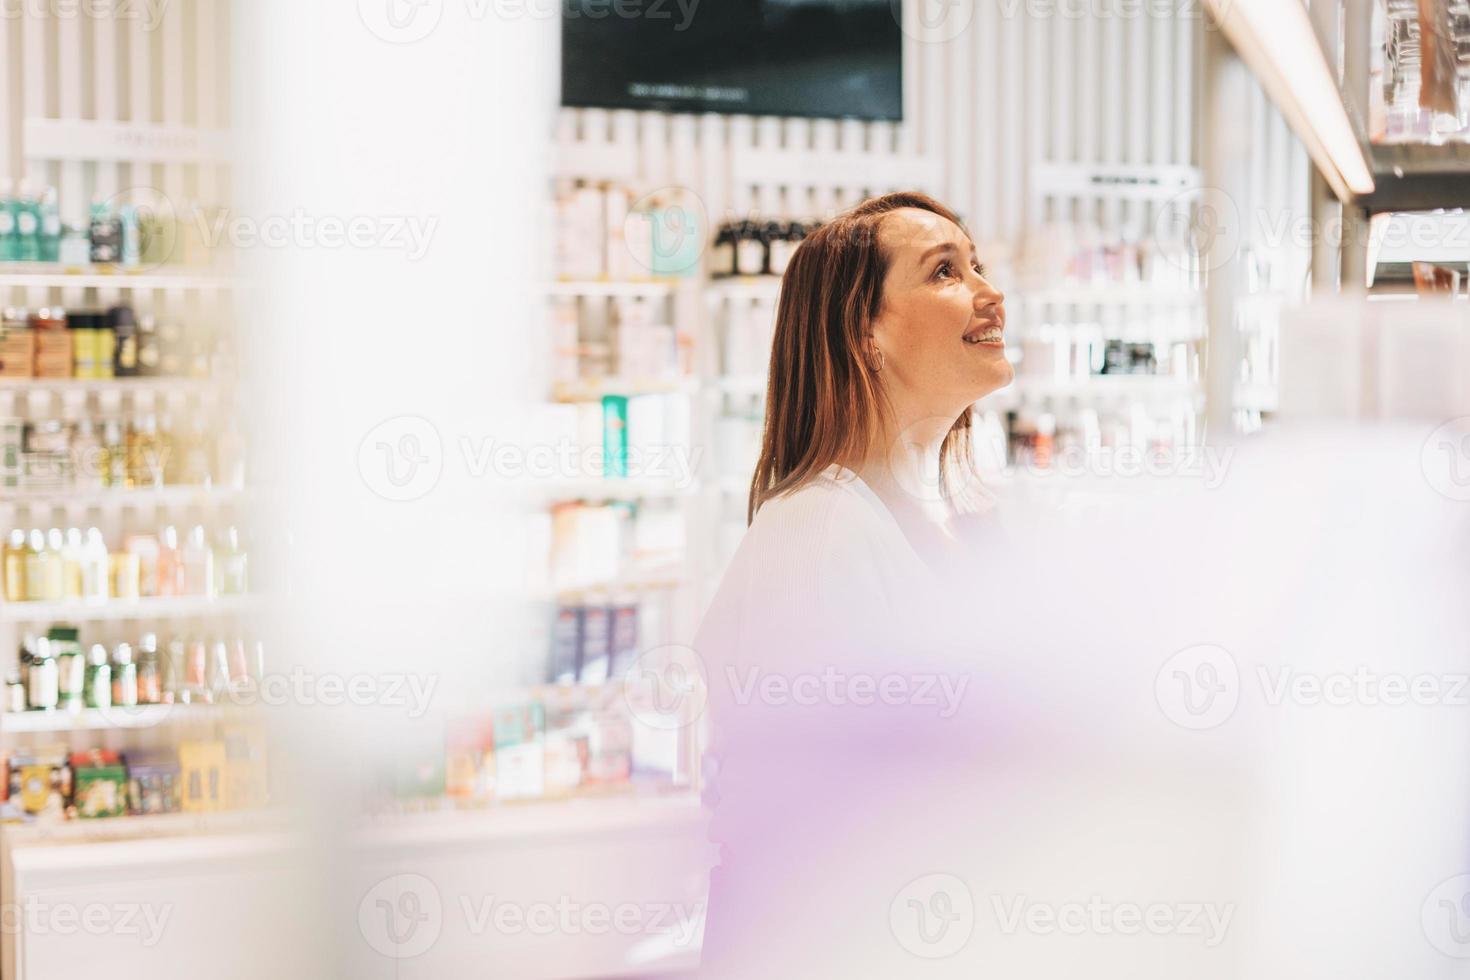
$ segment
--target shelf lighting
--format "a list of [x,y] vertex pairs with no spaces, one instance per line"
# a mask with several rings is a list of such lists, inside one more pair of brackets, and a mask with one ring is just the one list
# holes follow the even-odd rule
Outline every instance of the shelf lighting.
[[1340,201],[1373,193],[1375,185],[1369,164],[1356,137],[1335,80],[1310,21],[1305,5],[1295,0],[1206,0],[1210,12],[1305,146]]

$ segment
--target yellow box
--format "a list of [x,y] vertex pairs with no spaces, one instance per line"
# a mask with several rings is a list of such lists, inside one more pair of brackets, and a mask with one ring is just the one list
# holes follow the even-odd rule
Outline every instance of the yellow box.
[[220,741],[186,741],[180,743],[179,752],[182,793],[181,807],[184,812],[216,812],[224,809],[226,797],[226,773],[227,757],[225,744]]

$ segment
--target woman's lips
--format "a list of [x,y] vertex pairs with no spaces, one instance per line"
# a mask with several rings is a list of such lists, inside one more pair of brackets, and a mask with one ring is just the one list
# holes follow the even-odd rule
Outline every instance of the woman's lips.
[[996,319],[991,319],[974,327],[969,331],[962,338],[966,344],[973,346],[1004,346],[1004,326],[1003,321]]

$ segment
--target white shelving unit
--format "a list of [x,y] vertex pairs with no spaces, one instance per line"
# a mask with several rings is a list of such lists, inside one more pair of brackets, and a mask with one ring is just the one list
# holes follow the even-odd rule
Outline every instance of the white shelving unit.
[[132,620],[237,616],[256,608],[254,597],[239,596],[211,598],[200,596],[180,596],[176,597],[150,597],[131,600],[119,599],[91,603],[77,600],[61,601],[10,602],[0,603],[0,623],[38,623],[44,621],[115,622]]
[[231,276],[203,273],[169,267],[157,269],[136,269],[107,265],[69,266],[50,263],[0,263],[0,289],[56,289],[79,290],[90,289],[121,290],[224,290],[238,288],[240,284]]

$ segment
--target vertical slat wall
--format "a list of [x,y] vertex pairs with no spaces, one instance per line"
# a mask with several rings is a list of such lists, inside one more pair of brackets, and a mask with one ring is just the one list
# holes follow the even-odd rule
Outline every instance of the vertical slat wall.
[[896,125],[792,119],[774,120],[711,116],[693,119],[698,166],[675,163],[660,114],[565,110],[560,161],[567,176],[620,179],[655,187],[663,182],[688,187],[699,195],[712,215],[781,206],[797,214],[822,212],[868,193],[913,186],[939,195],[964,215],[978,239],[1015,243],[1044,220],[1101,219],[1105,228],[1146,232],[1149,215],[1143,203],[1093,201],[1096,213],[1046,215],[1032,192],[1031,177],[1040,163],[1053,162],[1196,166],[1195,128],[1200,40],[1206,27],[1197,5],[1181,4],[1173,17],[1152,18],[1147,5],[1111,0],[1082,5],[1057,4],[1049,16],[1034,16],[1049,6],[989,0],[975,4],[966,28],[952,40],[934,44],[905,36],[905,121]]
[[[49,121],[217,129],[228,127],[229,64],[219,55],[226,47],[230,0],[169,0],[155,23],[146,4],[15,4],[15,15],[0,16],[0,176],[27,180],[34,193],[55,186],[64,223],[85,227],[93,199],[172,208],[181,225],[172,263],[183,262],[192,202],[222,206],[229,191],[228,164],[219,161],[158,163],[120,156],[105,136],[97,159],[87,159],[85,151],[63,160],[48,158],[26,143],[27,122]],[[31,391],[0,390],[0,415],[134,420],[142,413],[155,413],[180,434],[198,414],[216,419],[217,389],[156,388],[141,381],[127,389],[101,387],[93,393],[41,386]],[[0,306],[40,307],[59,303],[70,310],[104,309],[124,302],[167,323],[222,325],[229,290],[192,287],[135,289],[121,282],[114,287],[0,285]],[[166,523],[167,506],[110,504],[107,514],[89,513],[70,504],[50,514],[30,509],[25,518],[39,526],[95,523],[114,538],[127,529],[153,529]],[[211,520],[213,503],[172,519]],[[191,624],[174,623],[163,629],[185,631]]]

